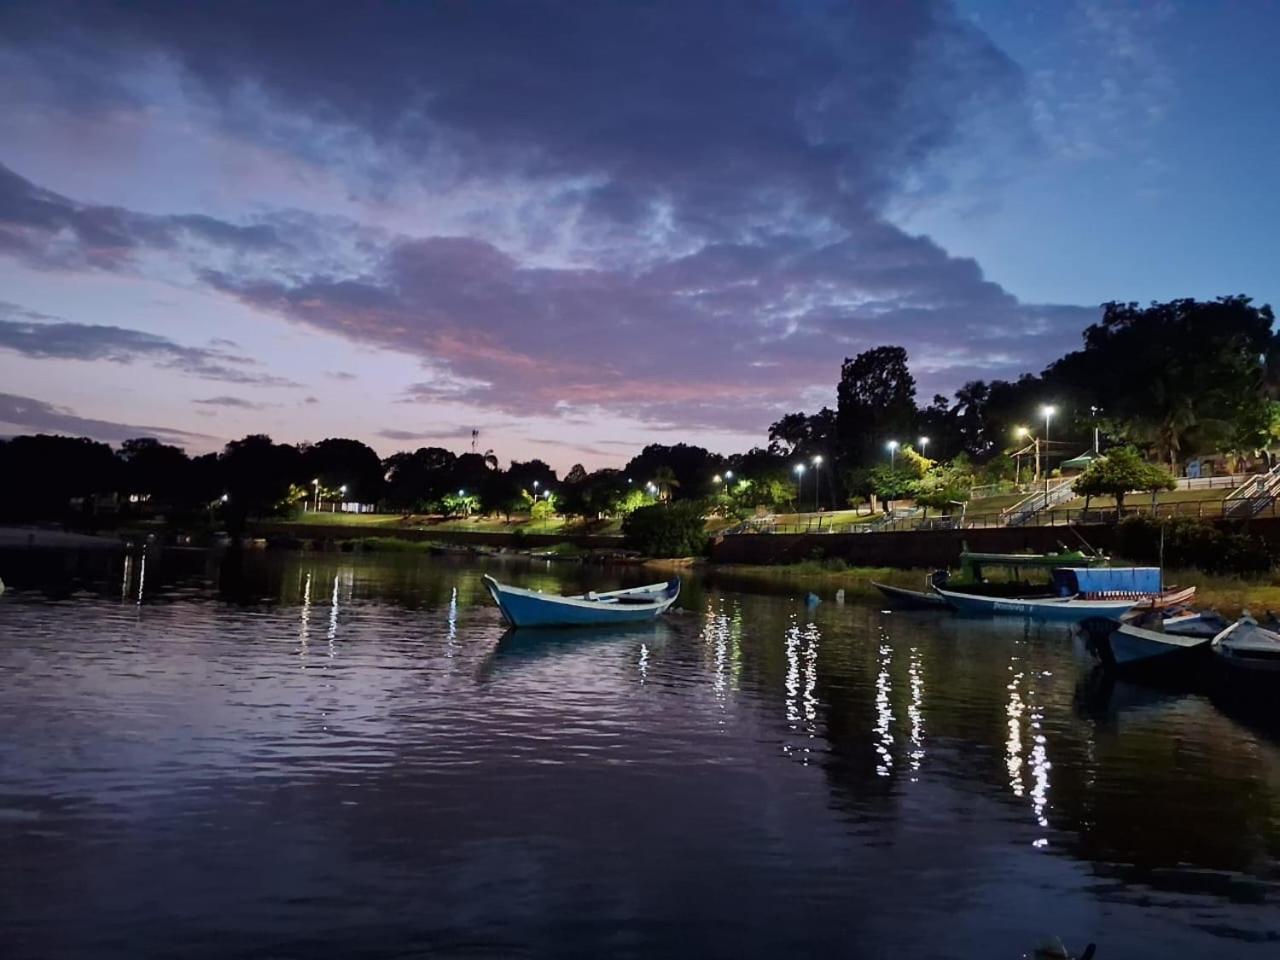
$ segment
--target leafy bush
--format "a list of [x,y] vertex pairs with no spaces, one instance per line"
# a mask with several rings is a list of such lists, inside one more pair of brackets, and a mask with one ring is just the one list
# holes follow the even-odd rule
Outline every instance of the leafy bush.
[[637,508],[623,519],[622,530],[628,547],[651,557],[680,557],[701,555],[706,551],[708,539],[705,531],[702,504],[690,501],[679,501],[669,504],[659,504]]
[[1189,518],[1174,518],[1161,521],[1145,516],[1134,516],[1122,520],[1117,528],[1117,553],[1137,563],[1157,564],[1160,559],[1160,541],[1162,529],[1164,534],[1164,561],[1166,566],[1195,568],[1210,573],[1248,574],[1265,573],[1271,569],[1277,559],[1272,547],[1262,538],[1239,529],[1220,527],[1210,522]]
[[1092,461],[1083,473],[1074,481],[1073,490],[1076,494],[1089,498],[1110,495],[1115,498],[1118,513],[1122,511],[1126,494],[1131,491],[1153,492],[1174,489],[1176,484],[1171,475],[1162,467],[1147,463],[1133,447],[1119,447]]

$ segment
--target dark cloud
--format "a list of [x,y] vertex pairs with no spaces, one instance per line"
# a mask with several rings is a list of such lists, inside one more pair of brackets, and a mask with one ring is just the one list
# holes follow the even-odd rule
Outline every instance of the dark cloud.
[[175,250],[210,245],[242,252],[264,252],[279,245],[274,228],[266,224],[236,225],[198,214],[154,216],[116,207],[82,204],[40,187],[0,164],[0,251],[39,268],[96,268],[116,270],[125,267],[143,249]]
[[392,428],[386,428],[378,431],[377,436],[399,442],[424,441],[444,441],[456,439],[471,439],[473,427],[467,426],[454,426],[431,429],[422,431],[414,431]]
[[153,437],[167,443],[178,445],[193,444],[207,445],[216,439],[202,434],[162,427],[127,424],[82,417],[65,407],[61,407],[33,398],[0,393],[0,423],[10,424],[29,431],[85,436],[107,442],[117,442],[136,437]]
[[34,359],[66,359],[86,361],[103,361],[126,364],[142,359],[204,379],[255,386],[296,387],[296,383],[288,379],[255,371],[256,361],[219,349],[183,346],[166,337],[116,326],[74,323],[23,309],[13,304],[0,302],[0,349],[8,349]]
[[192,400],[193,404],[209,407],[220,407],[251,410],[261,410],[270,405],[251,401],[240,397],[224,395]]
[[[1095,314],[1084,308],[1022,304],[968,260],[888,223],[885,212],[893,198],[942,181],[935,158],[962,145],[978,153],[990,142],[990,163],[1030,136],[1022,73],[991,41],[944,0],[757,4],[705,3],[510,3],[311,6],[306,16],[325,29],[299,31],[296,8],[283,4],[176,5],[167,3],[14,5],[0,16],[0,34],[46,96],[86,110],[133,95],[117,78],[129,62],[172,64],[189,95],[235,134],[340,173],[357,193],[372,195],[409,183],[442,198],[476,196],[467,231],[396,237],[351,223],[318,228],[300,215],[267,214],[241,224],[182,213],[161,217],[75,203],[12,174],[0,181],[0,245],[31,262],[117,268],[142,247],[181,255],[199,281],[246,304],[351,340],[420,358],[427,373],[404,394],[409,402],[456,401],[509,412],[587,419],[601,411],[667,425],[754,431],[836,381],[841,358],[886,341],[909,347],[926,391],[956,386],[974,371],[1001,377],[1042,366]],[[96,69],[110,78],[90,97],[83,90]],[[398,428],[389,439],[435,438]]]

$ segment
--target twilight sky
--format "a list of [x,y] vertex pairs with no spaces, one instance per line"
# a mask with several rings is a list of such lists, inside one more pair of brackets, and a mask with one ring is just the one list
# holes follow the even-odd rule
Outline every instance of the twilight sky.
[[111,441],[146,433],[203,453],[252,430],[286,442],[356,436],[385,454],[430,443],[464,450],[473,426],[503,460],[539,455],[558,467],[619,465],[647,441],[691,440],[725,452],[759,443],[779,414],[832,402],[841,359],[885,342],[906,345],[924,397],[976,377],[1013,377],[1073,348],[1102,301],[1244,293],[1276,303],[1280,209],[1280,4],[1271,0],[998,0],[753,3],[530,2],[83,4],[13,0],[0,6],[0,434],[65,431]]

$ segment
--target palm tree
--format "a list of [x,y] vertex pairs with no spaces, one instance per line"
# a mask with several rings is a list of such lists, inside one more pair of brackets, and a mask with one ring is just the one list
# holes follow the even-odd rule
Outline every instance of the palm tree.
[[672,468],[665,465],[660,467],[654,472],[653,483],[658,489],[659,498],[667,501],[671,500],[672,490],[680,485]]

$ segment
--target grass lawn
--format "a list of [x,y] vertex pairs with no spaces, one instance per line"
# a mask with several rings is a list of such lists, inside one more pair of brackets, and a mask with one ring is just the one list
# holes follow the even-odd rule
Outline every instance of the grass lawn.
[[[1231,492],[1231,488],[1220,487],[1216,488],[1186,489],[1160,492],[1157,497],[1157,505],[1188,505],[1179,508],[1189,513],[1196,513],[1200,507],[1206,515],[1213,515],[1220,512],[1222,500]],[[1126,506],[1150,505],[1151,500],[1150,494],[1137,493],[1126,496]],[[1095,497],[1090,500],[1090,509],[1103,509],[1114,508],[1115,502],[1113,497]],[[1060,505],[1057,509],[1084,509],[1084,498],[1077,497]]]
[[346,526],[366,528],[385,527],[392,527],[400,525],[400,516],[391,514],[369,514],[306,512],[286,522],[303,525],[322,526]]

